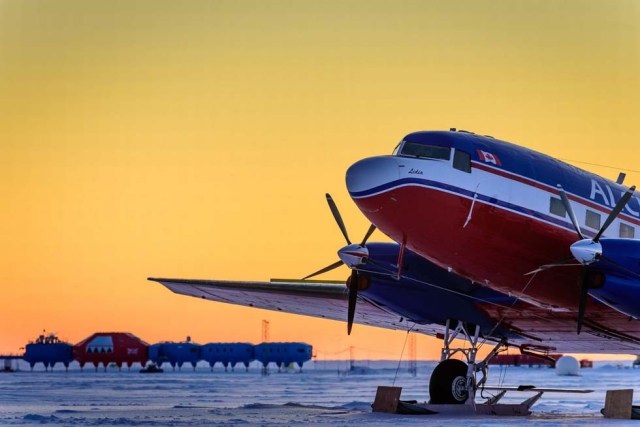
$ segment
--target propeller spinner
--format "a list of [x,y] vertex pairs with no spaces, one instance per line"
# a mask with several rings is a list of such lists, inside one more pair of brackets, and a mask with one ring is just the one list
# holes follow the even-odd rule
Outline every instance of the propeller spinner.
[[353,244],[350,240],[344,223],[337,207],[331,196],[327,192],[326,196],[327,202],[335,220],[348,244],[338,251],[338,256],[340,260],[305,277],[301,280],[305,280],[332,270],[339,267],[344,264],[352,270],[352,272],[346,283],[349,290],[348,299],[347,329],[349,335],[352,329],[356,306],[358,289],[366,286],[365,282],[357,269],[368,262],[369,252],[365,245],[367,241],[376,228],[372,223],[360,244]]

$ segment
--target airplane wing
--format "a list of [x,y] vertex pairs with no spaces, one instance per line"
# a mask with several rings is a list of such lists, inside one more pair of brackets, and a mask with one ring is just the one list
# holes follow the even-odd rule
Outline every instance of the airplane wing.
[[[409,286],[406,282],[376,278],[375,292],[365,290],[359,294],[354,323],[395,330],[410,331],[433,336],[444,333],[446,318],[460,319],[481,325],[487,340],[497,341],[507,336],[510,344],[525,350],[540,352],[603,353],[610,354],[635,354],[640,352],[640,344],[635,323],[604,305],[598,310],[591,309],[591,315],[582,334],[575,335],[575,312],[556,312],[521,301],[513,303],[482,287],[476,287],[454,292],[438,286]],[[163,285],[175,293],[212,301],[341,321],[346,321],[348,300],[347,286],[342,282],[315,281],[275,280],[269,282],[148,278]]]
[[[148,280],[160,283],[175,293],[207,300],[308,316],[341,321],[346,321],[348,298],[347,287],[343,282],[317,281],[275,280],[269,282],[249,281],[194,280],[186,279],[148,278]],[[354,321],[359,324],[406,331],[413,326],[412,331],[433,335],[443,331],[443,327],[437,324],[413,325],[399,315],[363,298],[360,298]]]

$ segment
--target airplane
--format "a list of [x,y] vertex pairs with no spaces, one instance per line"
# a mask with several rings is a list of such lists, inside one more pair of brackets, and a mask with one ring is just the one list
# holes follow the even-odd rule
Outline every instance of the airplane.
[[[614,182],[527,148],[488,136],[452,128],[448,131],[423,131],[407,134],[390,154],[365,158],[347,168],[346,185],[351,198],[372,225],[360,243],[352,243],[335,202],[327,193],[327,202],[347,244],[338,251],[338,261],[300,280],[277,280],[258,282],[150,278],[176,293],[214,301],[330,319],[347,321],[348,334],[354,323],[426,334],[443,339],[441,358],[428,383],[431,404],[470,404],[487,379],[489,359],[510,346],[526,354],[575,353],[639,354],[640,348],[640,267],[640,201],[634,187],[625,187],[623,174]],[[309,279],[345,264],[352,272],[346,283]],[[377,228],[396,243],[367,242]],[[476,360],[477,350],[488,342],[494,347],[482,361]],[[464,348],[455,348],[454,338],[469,342]],[[456,354],[464,356],[466,362],[452,357]]]

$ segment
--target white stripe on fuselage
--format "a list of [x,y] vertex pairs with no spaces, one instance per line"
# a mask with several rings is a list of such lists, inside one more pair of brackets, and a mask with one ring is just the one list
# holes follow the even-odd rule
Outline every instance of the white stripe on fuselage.
[[[459,188],[473,194],[471,196],[443,188],[433,188],[437,190],[472,200],[474,192],[486,198],[490,198],[563,221],[564,226],[558,224],[533,215],[488,201],[478,199],[475,203],[482,203],[488,205],[542,222],[566,230],[574,232],[573,228],[567,216],[563,217],[550,213],[550,201],[551,197],[559,199],[557,189],[548,185],[527,177],[522,177],[499,168],[486,165],[488,169],[495,169],[504,174],[514,175],[514,180],[473,166],[470,173],[454,169],[451,161],[420,159],[397,157],[399,164],[404,166],[399,167],[399,179],[413,178],[428,180]],[[572,206],[581,227],[586,231],[594,235],[597,230],[586,226],[586,211],[590,210],[600,215],[600,224],[602,224],[611,208],[602,205],[592,200],[585,199],[575,194],[568,193]],[[635,228],[635,224],[630,221],[621,221],[618,217],[603,235],[607,237],[618,237],[620,222]],[[518,181],[516,176],[525,181],[532,181],[546,189],[542,189],[528,183]],[[583,200],[598,206],[600,211],[579,202]],[[420,185],[415,183],[399,184],[396,188]],[[384,189],[380,193],[388,192],[391,189]],[[421,171],[420,175],[414,172]]]

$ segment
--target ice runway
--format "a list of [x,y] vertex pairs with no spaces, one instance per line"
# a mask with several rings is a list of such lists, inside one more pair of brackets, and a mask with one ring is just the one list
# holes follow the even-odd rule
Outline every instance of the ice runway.
[[[160,374],[138,374],[139,366],[130,371],[110,368],[105,372],[86,368],[82,373],[75,365],[66,373],[62,367],[46,374],[41,366],[31,373],[23,363],[20,372],[0,374],[0,425],[25,425],[42,424],[120,426],[193,425],[281,425],[293,423],[343,425],[423,425],[427,422],[445,426],[474,425],[511,425],[521,422],[522,418],[488,417],[465,418],[437,415],[395,415],[372,413],[371,408],[377,385],[403,386],[402,399],[428,400],[428,378],[436,362],[419,362],[417,376],[412,376],[403,362],[396,375],[397,362],[359,362],[363,369],[347,375],[347,363],[318,361],[306,364],[302,374],[294,370],[279,373],[273,367],[269,376],[262,376],[258,365],[254,363],[246,373],[244,367],[228,373],[218,366],[212,373],[207,365],[199,365],[195,372],[189,367],[173,372],[170,367]],[[590,388],[597,391],[584,395],[546,393],[533,408],[533,415],[526,418],[529,425],[638,425],[633,421],[607,421],[600,414],[607,389],[633,388],[636,392],[636,403],[640,398],[640,370],[630,369],[631,363],[625,362],[626,370],[600,361],[593,369],[583,369],[581,377],[558,377],[553,369],[521,367],[491,367],[489,383],[508,385],[532,384],[545,387]],[[506,402],[524,400],[531,393],[513,393]]]

